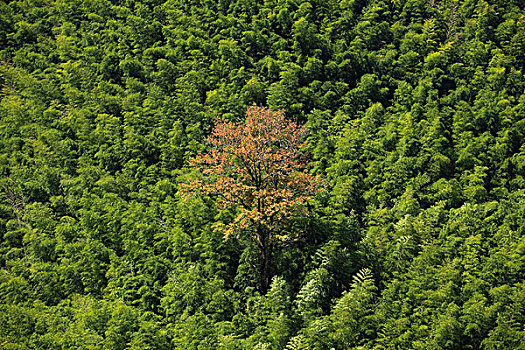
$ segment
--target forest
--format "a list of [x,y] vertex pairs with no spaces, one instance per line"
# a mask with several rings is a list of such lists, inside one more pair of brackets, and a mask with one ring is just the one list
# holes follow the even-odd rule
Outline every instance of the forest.
[[389,349],[525,349],[525,2],[517,0],[0,0],[0,349],[28,349],[286,349],[290,350]]

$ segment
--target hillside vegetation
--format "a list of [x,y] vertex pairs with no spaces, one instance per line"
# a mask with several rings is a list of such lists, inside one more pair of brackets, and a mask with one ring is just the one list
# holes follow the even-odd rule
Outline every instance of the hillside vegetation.
[[[0,349],[525,349],[525,2],[518,0],[199,0],[135,1],[73,0],[0,1]],[[326,191],[307,202],[308,215],[293,217],[273,251],[269,285],[260,284],[260,250],[249,233],[225,236],[221,228],[231,224],[237,209],[218,205],[215,196],[185,194],[182,188],[200,175],[190,161],[210,149],[205,141],[219,122],[243,122],[247,108],[254,105],[283,110],[287,119],[307,127],[308,172],[325,182]]]

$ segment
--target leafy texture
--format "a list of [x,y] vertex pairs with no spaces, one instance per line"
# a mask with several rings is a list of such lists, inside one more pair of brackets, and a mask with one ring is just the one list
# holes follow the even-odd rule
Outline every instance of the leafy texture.
[[0,349],[444,349],[525,349],[525,70],[525,1],[516,0],[260,0],[197,1],[193,0],[16,0],[0,2]]

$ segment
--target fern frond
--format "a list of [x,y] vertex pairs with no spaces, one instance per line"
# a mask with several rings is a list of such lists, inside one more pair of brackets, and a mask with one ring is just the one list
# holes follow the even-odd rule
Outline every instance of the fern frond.
[[356,288],[363,285],[372,283],[373,279],[372,271],[368,268],[363,268],[353,277],[352,288]]

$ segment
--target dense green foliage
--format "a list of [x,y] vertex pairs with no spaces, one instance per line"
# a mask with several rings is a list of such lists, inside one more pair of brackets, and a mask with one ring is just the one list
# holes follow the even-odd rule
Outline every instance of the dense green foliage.
[[[525,10],[521,0],[269,0],[169,1],[22,0],[0,3],[0,348],[10,349],[525,349]],[[311,203],[310,216],[292,227],[303,238],[282,243],[274,250],[275,278],[266,294],[257,289],[257,249],[250,238],[224,238],[212,225],[230,221],[235,213],[217,208],[208,196],[181,200],[180,185],[193,175],[187,160],[205,147],[203,141],[217,120],[238,120],[253,102],[272,108],[284,108],[287,116],[307,125],[312,172],[326,177],[330,193]]]

